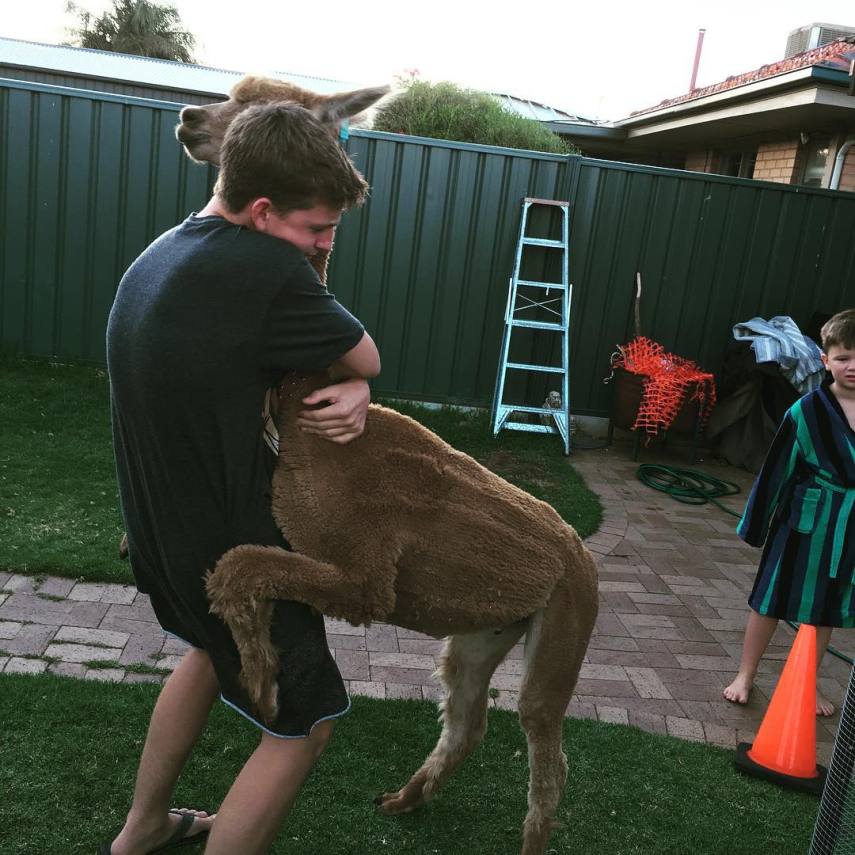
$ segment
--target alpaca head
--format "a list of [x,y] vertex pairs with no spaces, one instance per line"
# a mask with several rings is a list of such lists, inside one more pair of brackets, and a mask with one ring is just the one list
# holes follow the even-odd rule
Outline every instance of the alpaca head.
[[337,135],[342,121],[360,113],[388,92],[390,87],[376,87],[329,95],[320,95],[284,81],[248,76],[234,86],[227,101],[200,106],[186,106],[180,112],[180,122],[175,131],[177,138],[189,156],[195,161],[219,164],[220,148],[227,129],[233,119],[246,108],[255,104],[285,101],[296,103],[306,108],[328,128],[331,134]]

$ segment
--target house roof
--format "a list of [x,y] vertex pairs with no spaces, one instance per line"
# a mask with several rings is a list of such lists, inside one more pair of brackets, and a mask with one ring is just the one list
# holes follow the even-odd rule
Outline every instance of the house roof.
[[848,73],[852,62],[855,61],[855,39],[850,38],[838,40],[793,56],[726,79],[710,86],[695,89],[684,95],[665,100],[655,105],[632,112],[630,118],[665,109],[778,76],[810,67],[820,67]]
[[[206,66],[68,46],[47,44],[0,37],[0,66],[7,65],[122,81],[172,89],[225,95],[246,72],[220,69]],[[286,79],[298,85],[323,94],[357,88],[363,84],[270,70],[252,69],[257,73]]]

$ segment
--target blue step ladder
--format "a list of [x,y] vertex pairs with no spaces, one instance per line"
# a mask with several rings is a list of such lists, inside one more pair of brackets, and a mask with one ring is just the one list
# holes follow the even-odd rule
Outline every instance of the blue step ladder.
[[[505,316],[505,325],[493,406],[492,428],[494,437],[503,429],[540,433],[559,434],[563,442],[565,456],[571,452],[568,374],[568,335],[572,286],[568,280],[569,230],[569,202],[526,197],[523,201],[519,235],[512,277],[510,281]],[[561,378],[560,408],[521,406],[504,402],[505,382],[509,371],[547,373]],[[546,331],[560,337],[561,365],[541,365],[509,361],[511,341],[514,331],[521,328]],[[561,255],[561,281],[556,283],[520,279],[520,273],[526,249],[530,247],[547,247]],[[550,206],[560,208],[562,215],[562,238],[557,240],[528,236],[527,229],[530,209],[536,206]],[[537,414],[541,423],[533,424],[509,419],[514,413]],[[549,320],[530,320],[540,309],[540,318],[545,313]]]

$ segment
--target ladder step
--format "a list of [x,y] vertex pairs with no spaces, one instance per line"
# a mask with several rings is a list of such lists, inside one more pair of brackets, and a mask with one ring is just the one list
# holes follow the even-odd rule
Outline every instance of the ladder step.
[[517,286],[526,286],[550,289],[566,290],[566,286],[561,283],[553,283],[525,280],[517,280]]
[[565,246],[563,241],[559,240],[552,240],[526,237],[522,239],[522,243],[526,245],[561,248],[564,249]]
[[565,208],[569,208],[569,201],[552,200],[530,197],[525,197],[523,201],[532,204],[547,205]]
[[510,404],[502,404],[503,411],[512,412],[520,412],[538,414],[556,415],[560,416],[564,413],[563,409],[559,409],[544,407],[517,406]]
[[510,320],[510,326],[554,331],[563,333],[567,332],[562,324],[546,322],[529,321],[519,320]]
[[510,429],[536,433],[545,433],[556,434],[561,432],[557,428],[551,425],[534,425],[516,422],[507,422],[503,425],[506,429]]
[[544,372],[548,373],[563,374],[565,370],[561,367],[543,366],[539,365],[507,362],[507,367],[513,369]]

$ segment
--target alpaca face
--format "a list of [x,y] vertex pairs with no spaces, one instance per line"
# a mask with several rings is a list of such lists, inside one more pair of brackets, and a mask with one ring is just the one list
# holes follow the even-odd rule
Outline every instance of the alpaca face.
[[299,104],[308,110],[326,126],[332,135],[337,135],[342,121],[360,113],[388,92],[389,87],[377,87],[324,96],[283,81],[249,76],[243,79],[233,88],[227,101],[200,106],[186,106],[180,113],[180,122],[175,131],[177,138],[192,160],[219,165],[220,148],[227,129],[234,118],[248,107],[256,104],[288,101]]
[[180,114],[181,122],[176,128],[176,136],[190,158],[200,163],[207,162],[218,165],[220,149],[225,133],[232,120],[242,110],[241,105],[230,101],[202,106],[190,106],[183,108]]

